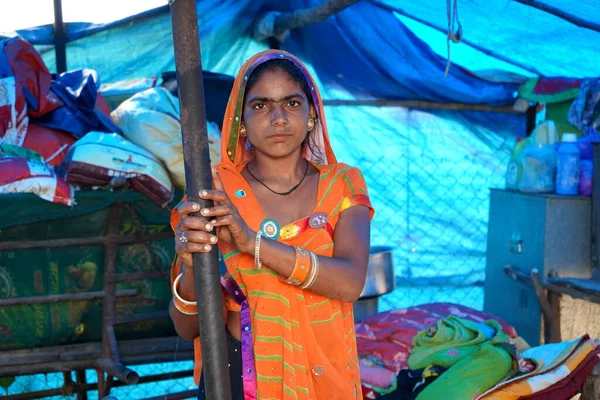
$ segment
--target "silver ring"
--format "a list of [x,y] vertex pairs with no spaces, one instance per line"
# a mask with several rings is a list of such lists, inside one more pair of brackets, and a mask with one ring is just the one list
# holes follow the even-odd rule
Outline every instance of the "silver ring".
[[188,241],[188,239],[186,235],[186,232],[181,232],[181,233],[178,238],[178,240],[182,243],[187,243]]

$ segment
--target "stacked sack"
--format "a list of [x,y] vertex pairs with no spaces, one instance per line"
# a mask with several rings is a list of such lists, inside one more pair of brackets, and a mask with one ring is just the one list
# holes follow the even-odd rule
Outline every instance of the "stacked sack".
[[69,206],[74,205],[74,191],[72,186],[63,179],[57,175],[52,166],[48,165],[40,155],[36,152],[19,146],[8,144],[0,144],[0,193],[33,193],[48,201]]
[[[179,188],[185,189],[185,178],[179,100],[163,87],[158,87],[145,90],[133,96],[119,105],[111,114],[114,121],[123,133],[124,137],[142,148],[155,155],[166,167],[173,183]],[[216,123],[209,123],[207,127],[208,135],[210,159],[213,164],[220,160],[220,130]]]
[[[68,205],[74,205],[74,185],[84,187],[109,186],[126,186],[142,192],[162,207],[166,206],[173,196],[173,186],[163,165],[154,155],[121,137],[121,132],[112,120],[106,103],[99,93],[100,82],[95,71],[84,69],[66,72],[53,78],[43,62],[40,55],[31,45],[20,38],[12,38],[0,41],[0,145],[21,147],[32,151],[18,154],[13,149],[2,158],[4,172],[0,179],[0,193],[34,193],[47,200]],[[70,190],[61,190],[59,196],[50,195],[54,190],[51,182],[54,178],[58,188],[66,186]],[[9,164],[16,172],[7,174]],[[37,185],[32,184],[36,178]]]

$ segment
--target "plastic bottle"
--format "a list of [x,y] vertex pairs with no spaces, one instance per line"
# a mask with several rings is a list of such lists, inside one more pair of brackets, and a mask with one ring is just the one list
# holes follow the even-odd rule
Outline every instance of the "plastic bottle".
[[523,150],[527,144],[527,141],[520,137],[516,139],[516,140],[507,169],[505,177],[505,185],[506,189],[511,190],[517,190],[521,178],[522,170],[522,164],[520,160],[520,154]]
[[576,134],[570,133],[564,133],[562,136],[562,142],[558,150],[557,165],[556,188],[556,193],[560,195],[575,196],[579,194],[579,173],[580,151],[576,143],[577,142],[577,138]]
[[538,144],[530,141],[520,154],[520,162],[522,167],[522,171],[518,185],[518,190],[524,193],[554,193],[557,162],[557,154],[554,145],[542,144]]

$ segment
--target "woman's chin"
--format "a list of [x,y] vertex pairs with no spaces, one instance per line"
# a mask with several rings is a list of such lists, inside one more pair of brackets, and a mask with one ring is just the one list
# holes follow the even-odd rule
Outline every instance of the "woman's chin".
[[275,143],[277,144],[272,144],[262,151],[255,149],[255,154],[260,154],[266,157],[275,159],[288,158],[294,156],[292,155],[300,154],[300,147],[296,147],[292,148],[288,145],[284,146],[279,143]]

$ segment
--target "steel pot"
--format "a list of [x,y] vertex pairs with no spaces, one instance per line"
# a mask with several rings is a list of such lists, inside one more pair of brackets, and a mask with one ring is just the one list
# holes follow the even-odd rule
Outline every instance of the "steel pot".
[[392,292],[395,288],[396,284],[393,263],[392,248],[383,246],[373,246],[370,250],[370,254],[365,285],[359,299],[380,296]]

